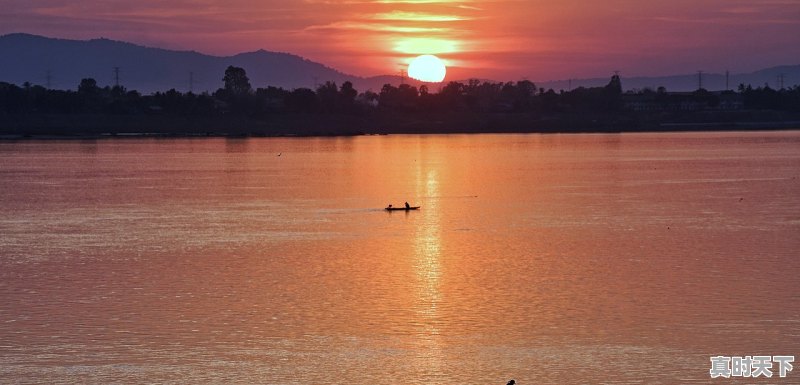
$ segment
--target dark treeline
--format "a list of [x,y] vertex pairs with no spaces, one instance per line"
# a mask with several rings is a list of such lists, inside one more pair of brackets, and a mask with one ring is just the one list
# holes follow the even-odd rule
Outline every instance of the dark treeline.
[[[54,116],[73,115],[134,116],[211,118],[221,120],[242,119],[248,122],[269,121],[280,115],[310,115],[317,116],[342,115],[365,118],[386,115],[407,119],[411,116],[437,114],[451,116],[461,115],[480,116],[523,114],[524,119],[571,116],[585,116],[596,121],[598,117],[616,116],[608,124],[631,119],[631,114],[636,111],[772,110],[800,113],[800,87],[776,90],[766,86],[755,88],[743,85],[736,91],[710,92],[702,89],[688,93],[669,93],[664,88],[623,93],[621,79],[615,74],[606,86],[563,91],[545,90],[526,80],[514,82],[496,83],[471,80],[467,83],[449,82],[433,92],[425,85],[417,87],[405,84],[398,86],[387,84],[378,92],[356,90],[349,81],[339,85],[329,81],[314,89],[302,88],[290,90],[275,87],[253,88],[244,69],[231,66],[224,72],[223,87],[212,93],[184,93],[173,90],[146,95],[120,86],[100,87],[92,78],[82,79],[76,91],[47,89],[41,86],[25,84],[21,87],[0,81],[0,118],[33,115]],[[25,131],[25,119],[13,131],[3,126],[5,133]],[[525,122],[514,122],[514,130],[525,130]],[[4,119],[13,122],[21,120]]]

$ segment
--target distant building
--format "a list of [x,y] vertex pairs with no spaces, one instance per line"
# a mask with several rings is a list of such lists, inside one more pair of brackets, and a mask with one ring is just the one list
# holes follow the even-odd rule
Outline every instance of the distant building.
[[627,93],[623,95],[623,103],[626,109],[633,111],[645,112],[656,111],[689,111],[712,110],[741,110],[744,106],[744,100],[741,94],[729,91],[716,91],[712,92],[701,90],[690,92],[657,92],[650,90],[645,90],[634,93]]
[[719,104],[718,109],[723,110],[739,110],[744,108],[744,99],[741,94],[728,91],[719,92],[720,103]]

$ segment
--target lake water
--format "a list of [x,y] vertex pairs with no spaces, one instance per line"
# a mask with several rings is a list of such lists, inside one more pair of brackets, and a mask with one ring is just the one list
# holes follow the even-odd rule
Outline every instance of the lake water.
[[[709,378],[710,356],[800,355],[800,131],[756,133],[677,133],[669,134],[378,136],[345,138],[135,139],[0,142],[0,383],[502,384],[512,378],[523,384],[630,383],[744,383],[739,381]],[[422,208],[414,212],[385,212],[382,207],[407,201]],[[758,383],[800,383],[800,368],[784,379],[758,379]]]

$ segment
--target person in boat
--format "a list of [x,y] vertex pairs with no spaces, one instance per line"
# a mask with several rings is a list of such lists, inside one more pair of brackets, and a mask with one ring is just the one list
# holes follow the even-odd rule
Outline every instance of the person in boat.
[[391,209],[393,206],[394,205],[390,204],[387,206],[387,209]]
[[405,208],[408,209],[410,208],[410,206],[408,202],[405,202]]

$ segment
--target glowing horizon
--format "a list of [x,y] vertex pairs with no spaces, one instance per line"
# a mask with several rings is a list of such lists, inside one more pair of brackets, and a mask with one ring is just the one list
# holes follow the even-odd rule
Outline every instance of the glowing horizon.
[[13,0],[0,13],[0,34],[20,32],[75,39],[107,38],[169,49],[193,50],[213,55],[229,55],[262,49],[293,53],[355,75],[366,76],[398,73],[416,56],[433,53],[448,63],[448,79],[476,77],[500,80],[545,79],[604,76],[614,70],[637,75],[665,75],[703,70],[743,72],[783,64],[796,64],[800,53],[800,2],[783,0],[755,1],[731,0],[708,0],[702,3],[684,0],[670,2],[619,0],[602,3],[584,0],[568,0],[556,3],[539,0],[305,0],[296,2],[237,0],[181,0],[167,4],[154,0],[143,0],[135,3],[92,0],[70,3],[54,0],[31,2]]

